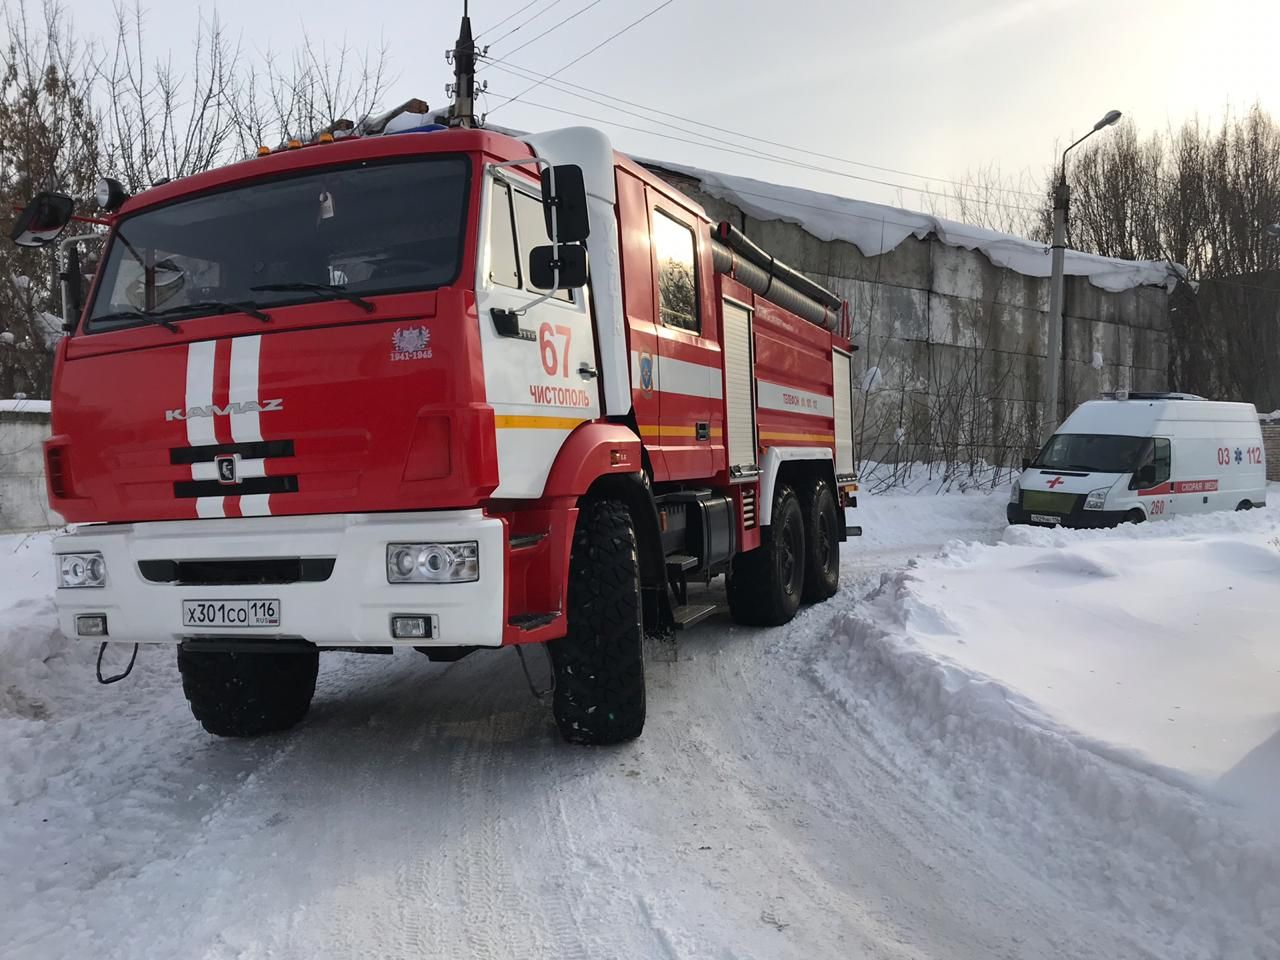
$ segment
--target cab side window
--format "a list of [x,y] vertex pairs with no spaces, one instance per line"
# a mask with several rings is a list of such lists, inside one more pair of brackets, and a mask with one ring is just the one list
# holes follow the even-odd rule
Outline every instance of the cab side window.
[[700,326],[697,305],[695,267],[695,243],[693,231],[658,210],[653,211],[652,239],[658,270],[660,317],[662,324],[700,333]]
[[490,209],[489,250],[489,279],[491,283],[518,289],[521,285],[520,269],[516,244],[511,202],[511,190],[508,184],[499,179],[493,179]]
[[1153,463],[1156,469],[1155,485],[1163,484],[1171,478],[1171,445],[1169,440],[1165,438],[1154,438]]
[[[518,235],[520,262],[523,268],[528,266],[530,253],[534,247],[550,244],[547,232],[544,210],[541,200],[519,190],[513,190],[512,194]],[[555,293],[555,298],[567,302],[573,302],[572,291],[562,290]],[[525,288],[531,291],[535,290],[526,279]]]

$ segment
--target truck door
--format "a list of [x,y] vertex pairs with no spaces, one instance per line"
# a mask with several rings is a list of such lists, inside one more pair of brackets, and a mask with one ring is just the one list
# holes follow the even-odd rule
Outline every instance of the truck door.
[[720,350],[709,283],[709,249],[698,241],[697,219],[656,192],[648,190],[655,285],[657,354],[655,358],[659,424],[657,444],[661,449],[671,479],[709,478],[718,467],[712,450],[718,450],[723,467],[723,397]]
[[593,331],[588,300],[589,288],[562,292],[517,317],[516,329],[500,328],[491,311],[522,309],[542,295],[533,288],[528,276],[529,251],[548,242],[537,185],[511,174],[493,173],[489,184],[482,220],[484,226],[477,282],[477,300],[486,396],[495,413],[500,484],[494,496],[533,497],[541,495],[552,463],[570,432],[582,422],[598,418],[600,410]]

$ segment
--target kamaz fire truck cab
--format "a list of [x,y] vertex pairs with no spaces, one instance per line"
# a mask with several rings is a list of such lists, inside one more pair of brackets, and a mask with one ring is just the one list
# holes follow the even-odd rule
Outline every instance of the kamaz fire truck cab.
[[[60,625],[72,638],[176,645],[185,691],[197,718],[217,735],[249,735],[291,726],[308,710],[321,650],[411,647],[445,661],[485,647],[548,642],[553,666],[555,718],[566,739],[605,744],[638,736],[645,718],[643,635],[694,624],[716,608],[689,598],[688,584],[727,573],[730,612],[741,623],[777,624],[835,591],[853,484],[847,307],[835,296],[769,256],[584,127],[518,138],[421,122],[402,133],[320,138],[124,197],[108,183],[109,233],[99,268],[56,358],[47,460],[50,503],[76,529],[56,540]],[[19,242],[52,242],[71,207],[61,197],[41,196],[14,229]]]

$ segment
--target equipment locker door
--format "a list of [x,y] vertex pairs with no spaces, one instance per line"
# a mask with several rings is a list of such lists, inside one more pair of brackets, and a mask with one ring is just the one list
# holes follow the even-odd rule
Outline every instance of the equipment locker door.
[[731,476],[746,478],[758,475],[758,450],[757,441],[755,384],[752,353],[751,310],[735,301],[724,299],[722,309],[722,345],[724,360],[727,462]]

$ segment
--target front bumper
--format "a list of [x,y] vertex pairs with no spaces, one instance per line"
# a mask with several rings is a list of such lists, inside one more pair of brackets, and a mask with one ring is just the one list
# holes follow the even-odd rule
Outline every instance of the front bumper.
[[[1018,504],[1010,502],[1007,506],[1007,520],[1010,525],[1058,526],[1078,529],[1090,529],[1114,527],[1126,521],[1129,514],[1125,511],[1088,511],[1078,508],[1066,514],[1048,511],[1027,511]],[[1058,518],[1058,522],[1052,525],[1031,519],[1033,515],[1038,516],[1050,516]]]
[[[106,561],[107,585],[102,588],[55,589],[60,626],[67,636],[75,639],[77,615],[106,614],[111,641],[176,644],[190,637],[301,639],[320,646],[500,646],[503,639],[506,535],[503,523],[478,510],[224,519],[85,526],[54,541],[54,554],[100,551]],[[209,585],[152,582],[140,572],[139,561],[227,561],[280,557],[334,559],[332,572],[324,581]],[[386,575],[386,545],[391,542],[449,542],[472,540],[479,543],[479,580],[470,583],[389,584]],[[267,629],[196,630],[182,625],[182,601],[269,600],[280,602],[280,626]],[[394,640],[389,629],[392,615],[424,615],[434,619],[431,639]]]

